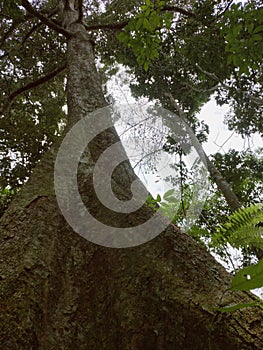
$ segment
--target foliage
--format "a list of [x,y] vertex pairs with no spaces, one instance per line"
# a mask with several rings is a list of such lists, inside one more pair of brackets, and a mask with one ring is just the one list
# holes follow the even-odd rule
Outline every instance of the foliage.
[[250,205],[248,208],[243,208],[236,211],[229,216],[227,222],[218,228],[212,238],[211,246],[215,247],[219,247],[225,245],[228,243],[235,248],[258,248],[263,249],[263,245],[262,228],[258,226],[259,222],[263,222],[263,205],[261,204]]
[[229,64],[233,63],[238,70],[240,76],[243,73],[250,75],[250,69],[259,69],[262,64],[263,40],[263,9],[262,4],[258,6],[254,1],[244,4],[240,3],[232,4],[231,8],[225,13],[224,19],[221,31],[221,35],[226,39],[226,52],[228,52],[228,58],[227,63]]
[[8,207],[10,203],[17,193],[17,191],[16,190],[12,190],[7,188],[2,189],[1,187],[0,190],[0,219],[1,217],[5,211]]
[[131,48],[136,57],[138,64],[143,66],[146,72],[148,69],[150,64],[158,57],[162,41],[161,36],[161,31],[164,27],[165,24],[168,29],[171,25],[171,15],[162,13],[163,6],[165,5],[165,1],[156,1],[146,0],[145,5],[141,6],[141,10],[135,17],[131,19],[126,27],[118,34],[118,39],[128,47]]
[[179,191],[175,191],[174,189],[170,189],[161,196],[159,193],[156,198],[155,198],[150,195],[147,198],[146,203],[148,206],[156,211],[159,209],[165,218],[169,219],[173,223],[178,225],[184,218],[187,210],[191,202],[191,193],[186,190],[183,193],[183,200],[182,197],[182,193]]
[[[197,121],[194,115],[214,92],[218,104],[230,104],[230,111],[226,117],[226,121],[230,129],[236,131],[245,136],[258,132],[263,133],[262,122],[263,105],[262,96],[262,83],[263,79],[262,66],[262,40],[257,40],[259,33],[247,33],[250,22],[256,23],[260,21],[262,9],[258,6],[246,5],[244,14],[239,5],[221,13],[215,13],[215,7],[208,1],[193,4],[191,9],[195,16],[188,17],[180,15],[172,20],[171,28],[163,35],[158,56],[151,61],[146,71],[140,66],[134,56],[127,47],[124,56],[117,48],[116,53],[118,60],[129,67],[136,78],[131,86],[134,96],[143,96],[160,101],[163,107],[173,110],[174,109],[166,95],[170,93],[188,117],[191,126],[196,125]],[[236,26],[240,26],[242,22],[244,27],[240,33],[243,38],[233,37],[233,32],[237,33]],[[242,45],[247,46],[244,52],[241,46],[236,55],[231,50]],[[240,74],[245,70],[248,74]],[[234,57],[235,63],[229,57]],[[237,62],[240,66],[237,70]]]
[[263,259],[254,265],[246,267],[238,271],[234,277],[231,284],[231,289],[236,290],[240,290],[245,291],[253,289],[262,287],[263,285]]
[[[250,206],[253,203],[259,203],[263,201],[262,192],[263,194],[262,169],[263,165],[262,152],[261,148],[253,152],[249,150],[239,152],[235,150],[229,150],[226,154],[218,153],[212,156],[214,165],[219,169],[224,179],[228,182],[241,203],[246,207]],[[210,237],[213,234],[215,226],[224,224],[227,220],[228,215],[230,215],[230,209],[226,205],[224,197],[215,184],[214,185],[211,180],[211,186],[209,195],[203,208],[201,216],[196,225],[199,226],[210,232]],[[205,234],[206,239],[209,235],[209,234]]]
[[230,149],[226,154],[217,153],[212,156],[213,162],[230,185],[237,196],[242,204],[246,206],[254,202],[258,203],[263,201],[262,192],[263,194],[263,173],[262,175],[263,163],[263,148],[259,148],[254,151],[249,150],[240,152],[233,149]]
[[32,170],[45,152],[57,138],[60,131],[59,126],[65,123],[66,117],[62,107],[66,103],[64,87],[65,83],[65,76],[62,72],[49,81],[32,89],[26,90],[22,93],[17,93],[26,86],[33,83],[41,77],[45,78],[48,74],[64,64],[65,54],[64,39],[55,32],[48,30],[33,17],[25,18],[25,13],[19,6],[21,1],[3,1],[2,6],[2,19],[0,29],[2,35],[1,50],[1,96],[0,100],[1,114],[1,143],[0,147],[1,165],[0,169],[1,175],[0,187],[5,188],[18,189],[28,178]]
[[223,313],[231,312],[242,309],[242,308],[249,307],[259,307],[263,308],[262,303],[260,301],[256,301],[258,302],[244,303],[236,304],[220,308],[216,309],[216,311]]
[[[250,266],[244,268],[238,271],[233,278],[231,284],[231,289],[234,290],[247,291],[262,287],[263,285],[263,260],[260,260],[257,264]],[[232,312],[236,310],[239,310],[246,307],[259,307],[263,309],[263,305],[262,301],[254,301],[256,302],[236,304],[227,306],[218,309],[216,310],[222,313],[228,312]]]

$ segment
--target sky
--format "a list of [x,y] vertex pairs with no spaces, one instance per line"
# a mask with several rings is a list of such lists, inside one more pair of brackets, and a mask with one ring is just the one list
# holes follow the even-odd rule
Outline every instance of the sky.
[[[213,97],[209,102],[204,105],[197,117],[208,125],[209,129],[208,141],[202,144],[203,148],[207,155],[214,154],[217,152],[224,153],[228,152],[229,149],[233,149],[241,151],[248,149],[255,149],[259,147],[263,147],[262,139],[259,134],[254,134],[249,137],[244,139],[238,134],[232,131],[230,131],[224,121],[225,116],[229,109],[229,105],[218,106]],[[137,101],[131,96],[131,92],[128,85],[128,79],[124,70],[120,69],[119,73],[112,78],[107,86],[108,91],[115,100],[117,105],[138,105],[147,103],[147,99],[143,98]],[[136,172],[151,193],[154,195],[161,194],[165,191],[164,184],[159,179],[158,174],[144,174],[141,172]],[[126,79],[126,83],[122,82]],[[138,168],[133,170],[137,171]]]
[[208,124],[210,132],[208,138],[208,142],[204,143],[203,146],[204,149],[207,154],[213,154],[217,152],[225,153],[230,149],[235,149],[240,151],[248,148],[255,149],[259,147],[263,147],[262,139],[259,134],[252,135],[248,138],[244,139],[236,133],[229,130],[226,124],[224,124],[224,118],[229,109],[228,105],[217,106],[215,100],[213,99],[204,105],[200,112],[198,116],[200,120],[204,120],[205,123]]

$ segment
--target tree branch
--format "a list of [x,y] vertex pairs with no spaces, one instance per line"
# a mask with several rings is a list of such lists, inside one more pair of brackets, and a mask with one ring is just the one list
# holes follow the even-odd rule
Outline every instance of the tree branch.
[[128,19],[126,20],[121,22],[111,23],[98,24],[92,25],[88,25],[84,24],[86,30],[89,31],[101,29],[104,30],[104,29],[117,30],[123,29],[129,23],[130,19]]
[[217,15],[218,18],[223,16],[228,10],[232,4],[233,2],[233,0],[230,0],[226,7],[222,12]]
[[83,21],[83,0],[78,0],[78,21],[81,22]]
[[[31,14],[26,14],[23,19],[19,18],[21,19],[14,21],[8,30],[4,33],[2,38],[0,42],[0,47],[2,47],[5,43],[6,39],[12,34],[12,32],[18,28],[18,26],[22,24],[29,19],[36,17]],[[48,16],[48,18],[49,18],[56,14],[58,10],[57,8],[54,8],[50,9],[42,10],[40,13],[44,15],[44,14]],[[41,23],[43,24],[42,21]],[[5,17],[4,15],[3,17]],[[10,19],[12,19],[11,17]]]
[[162,11],[167,11],[179,13],[188,17],[196,17],[196,15],[192,12],[188,11],[177,6],[173,6],[167,5],[162,8]]
[[22,4],[26,10],[40,20],[50,28],[63,35],[68,38],[70,38],[72,34],[68,31],[57,24],[42,14],[38,11],[26,0],[22,0]]
[[12,104],[15,98],[21,94],[27,91],[37,87],[47,82],[52,79],[61,72],[66,69],[66,64],[50,72],[46,75],[32,82],[31,82],[20,88],[15,91],[8,96],[7,101],[4,105],[1,111],[1,115],[2,115],[8,111]]
[[[103,31],[104,29],[117,30],[123,29],[129,23],[130,19],[130,18],[121,22],[111,23],[104,23],[92,25],[84,25],[87,31],[102,29]],[[179,13],[188,17],[196,17],[196,15],[195,14],[191,12],[176,6],[169,6],[167,5],[162,8],[161,12],[167,11]]]

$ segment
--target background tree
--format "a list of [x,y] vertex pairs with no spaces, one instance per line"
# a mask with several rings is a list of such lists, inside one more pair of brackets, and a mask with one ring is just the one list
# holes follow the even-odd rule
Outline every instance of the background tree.
[[[209,128],[195,118],[201,107],[214,94],[216,100],[219,105],[226,103],[230,106],[230,111],[225,118],[230,130],[235,130],[244,137],[256,132],[261,133],[262,117],[262,86],[261,82],[262,68],[261,54],[262,50],[262,9],[259,3],[253,1],[243,5],[239,4],[228,5],[215,14],[215,7],[210,2],[194,3],[195,11],[186,13],[180,20],[176,19],[169,24],[170,29],[168,32],[159,27],[153,29],[146,26],[142,28],[137,24],[141,21],[141,15],[134,19],[134,24],[126,27],[128,32],[121,39],[127,47],[131,46],[134,50],[128,55],[119,54],[124,64],[128,65],[135,78],[131,85],[132,92],[136,97],[144,96],[159,103],[182,116],[189,123],[196,134],[200,142],[204,142]],[[222,193],[229,207],[221,217],[221,221],[212,214],[211,219],[214,224],[223,223],[228,212],[253,203],[252,194],[247,186],[247,198],[241,194],[238,187],[244,176],[243,171],[236,172],[237,160],[233,153],[233,166],[231,166],[232,158],[230,153],[226,158],[231,167],[224,177],[225,168],[222,163],[218,168],[207,157],[207,163],[211,178],[215,182]],[[140,40],[136,41],[136,36],[140,38],[140,32],[153,32],[155,29],[163,40],[158,45],[162,48],[157,56],[151,58],[155,62],[149,67],[138,66],[137,61],[141,59],[136,50],[141,53],[143,49]],[[216,204],[225,207],[225,203],[218,191],[214,198],[210,203],[213,214]],[[170,152],[176,152],[177,145],[173,146],[174,142],[170,139],[165,149]],[[250,187],[256,186],[262,180],[260,174],[255,183],[252,181]],[[262,253],[257,253],[258,258],[262,258]],[[220,215],[220,210],[218,206],[216,212]],[[232,178],[228,175],[231,168]],[[132,29],[136,34],[131,36]],[[237,180],[234,185],[233,176]],[[209,211],[209,203],[205,211]],[[208,231],[213,230],[213,224]],[[258,158],[259,167],[261,162]]]

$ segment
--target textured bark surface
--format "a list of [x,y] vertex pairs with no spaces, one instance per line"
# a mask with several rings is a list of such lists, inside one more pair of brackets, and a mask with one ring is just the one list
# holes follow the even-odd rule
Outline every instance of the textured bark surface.
[[236,293],[228,291],[229,283],[231,278],[218,263],[191,238],[170,227],[156,239],[139,247],[121,250],[98,247],[88,242],[72,231],[65,222],[58,209],[54,198],[41,197],[19,212],[10,210],[3,218],[1,236],[1,287],[0,340],[2,349],[177,349],[261,349],[262,341],[262,315],[257,308],[243,309],[230,314],[219,314],[214,309],[221,305],[253,301],[255,297],[247,293]]
[[[47,153],[20,194],[12,204],[1,220],[0,243],[0,339],[1,349],[38,349],[42,350],[85,349],[150,349],[242,350],[262,348],[262,314],[258,308],[240,310],[230,314],[220,314],[215,309],[219,306],[256,300],[250,293],[235,293],[228,290],[231,277],[217,262],[190,237],[171,225],[156,239],[139,247],[124,249],[114,249],[99,247],[83,239],[70,228],[59,211],[53,189],[53,168],[58,143]],[[88,112],[105,104],[95,66],[91,43],[84,34],[80,24],[76,23],[69,28],[76,33],[69,41],[68,86],[69,119],[71,125]],[[83,194],[93,211],[100,217],[108,217],[111,224],[120,227],[126,224],[136,225],[151,214],[147,207],[132,215],[111,215],[100,206],[93,191],[90,179],[80,175]],[[115,131],[111,128],[98,138],[87,152],[90,169],[102,150],[109,144],[118,139]],[[128,162],[117,170],[115,190],[120,197],[129,197],[129,182],[135,177]]]

